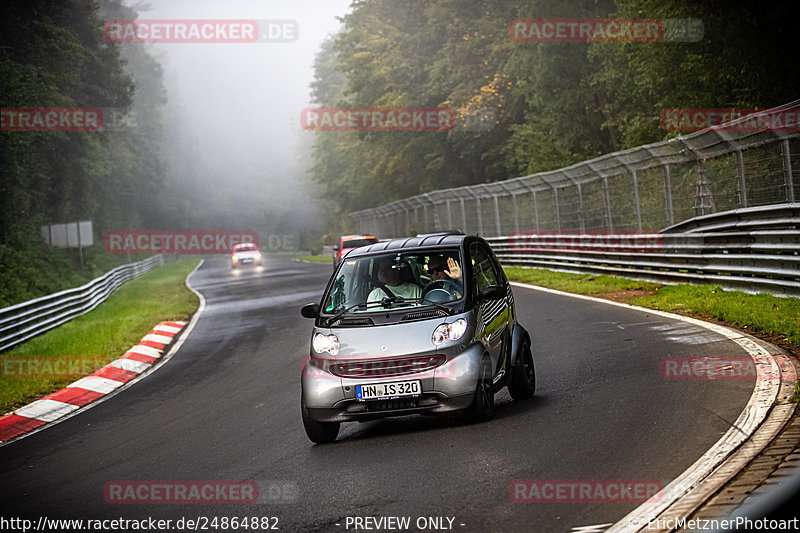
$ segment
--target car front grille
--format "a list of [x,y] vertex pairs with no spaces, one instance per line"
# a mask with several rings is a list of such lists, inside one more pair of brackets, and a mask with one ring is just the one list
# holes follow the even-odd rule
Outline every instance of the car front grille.
[[350,378],[366,378],[399,376],[419,373],[433,369],[445,363],[447,359],[442,354],[432,356],[424,356],[356,361],[336,362],[330,365],[330,372],[336,376]]

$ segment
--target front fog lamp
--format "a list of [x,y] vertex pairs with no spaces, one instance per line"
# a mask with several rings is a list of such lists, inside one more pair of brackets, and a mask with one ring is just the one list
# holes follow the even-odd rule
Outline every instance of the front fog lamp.
[[466,331],[467,327],[467,321],[462,318],[450,323],[440,324],[433,332],[432,339],[433,344],[437,346],[447,340],[454,341],[460,339]]
[[332,355],[337,355],[340,347],[338,338],[335,334],[325,335],[318,332],[313,338],[312,345],[315,352],[320,353],[326,352]]

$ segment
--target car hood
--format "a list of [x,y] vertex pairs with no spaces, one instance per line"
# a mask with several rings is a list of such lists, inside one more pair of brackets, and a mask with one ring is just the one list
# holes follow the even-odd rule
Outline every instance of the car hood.
[[[467,318],[472,313],[464,313],[458,315],[387,325],[364,327],[334,328],[315,328],[314,333],[334,334],[338,337],[340,347],[338,355],[333,357],[326,353],[323,357],[340,360],[349,359],[358,359],[366,356],[380,358],[413,355],[431,355],[437,353],[437,348],[432,341],[432,335],[437,326],[445,322],[450,323],[461,317]],[[439,348],[445,349],[461,343],[472,335],[472,327],[470,327],[460,342],[444,342]]]

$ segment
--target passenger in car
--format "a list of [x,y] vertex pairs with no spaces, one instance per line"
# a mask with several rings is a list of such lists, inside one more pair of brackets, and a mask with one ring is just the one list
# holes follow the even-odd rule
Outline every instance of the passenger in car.
[[[380,281],[387,286],[394,296],[406,298],[421,298],[421,287],[417,284],[406,280],[413,278],[408,263],[404,261],[397,262],[390,258],[384,260],[378,265],[377,276]],[[379,301],[389,296],[380,286],[371,291],[368,297],[368,301]]]

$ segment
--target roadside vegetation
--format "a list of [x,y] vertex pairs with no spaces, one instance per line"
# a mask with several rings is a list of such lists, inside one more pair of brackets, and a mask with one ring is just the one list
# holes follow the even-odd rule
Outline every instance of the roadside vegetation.
[[[547,270],[507,267],[505,271],[510,280],[574,293],[599,297],[634,305],[692,316],[715,322],[719,322],[752,334],[780,346],[797,357],[800,356],[800,299],[780,297],[767,294],[751,294],[739,291],[723,290],[719,285],[665,285],[604,275],[562,273]],[[800,383],[794,398],[795,403],[800,401]]]
[[64,249],[50,246],[39,240],[34,240],[17,247],[0,245],[0,308],[9,306],[64,290],[80,286],[119,266],[144,259],[148,256],[131,256],[120,254],[110,254],[104,251],[102,246],[97,245],[83,249],[83,265],[82,267],[78,249]]
[[317,254],[313,255],[304,255],[296,256],[295,259],[297,260],[315,263],[333,264],[333,260],[331,256],[324,254]]
[[90,373],[117,358],[138,342],[158,323],[164,321],[187,320],[198,307],[198,299],[185,285],[185,279],[199,261],[195,258],[187,257],[169,263],[124,284],[96,309],[61,326],[0,355],[0,413],[5,413],[32,400],[60,389],[79,378],[75,376],[31,378],[19,374],[19,360],[41,362],[48,358],[68,359],[73,368],[85,369]]

